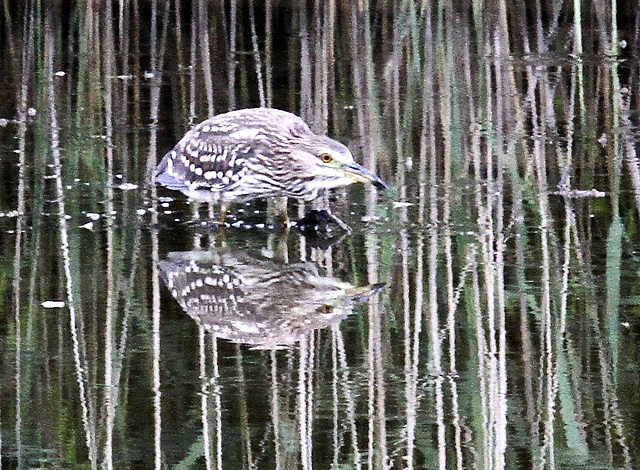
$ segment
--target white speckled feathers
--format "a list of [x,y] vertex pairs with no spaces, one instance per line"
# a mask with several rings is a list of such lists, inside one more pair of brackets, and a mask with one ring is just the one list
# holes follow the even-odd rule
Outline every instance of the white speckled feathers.
[[[242,188],[251,185],[258,185],[262,183],[251,170],[251,163],[261,158],[262,166],[270,160],[263,157],[278,143],[294,142],[314,135],[305,123],[296,115],[280,110],[259,108],[238,110],[216,116],[199,124],[189,131],[162,160],[157,168],[155,181],[171,189],[179,190],[197,200],[217,201],[222,199],[230,201],[247,199],[249,194],[245,195]],[[264,196],[279,196],[277,187],[270,191],[263,187]]]
[[181,191],[191,198],[198,201],[227,203],[242,202],[258,198],[291,197],[307,200],[315,199],[320,191],[348,185],[356,182],[371,183],[382,189],[387,185],[377,176],[356,162],[348,148],[341,143],[324,135],[315,135],[297,115],[271,108],[255,108],[234,111],[216,116],[201,123],[188,132],[162,160],[158,166],[154,181],[171,189]]

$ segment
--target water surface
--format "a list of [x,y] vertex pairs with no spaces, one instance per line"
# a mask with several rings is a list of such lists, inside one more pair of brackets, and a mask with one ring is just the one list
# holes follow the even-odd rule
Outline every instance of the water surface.
[[[639,12],[615,11],[600,1],[534,7],[525,2],[413,4],[409,2],[231,2],[115,2],[111,11],[96,3],[70,2],[45,8],[31,1],[8,5],[0,15],[0,297],[4,313],[0,326],[0,442],[3,468],[415,468],[487,469],[546,468],[639,468],[639,431],[638,214],[640,207],[640,169],[637,157],[638,39],[632,28]],[[316,132],[327,133],[349,146],[356,159],[391,184],[386,192],[358,185],[334,191],[321,201],[354,230],[318,239],[274,226],[266,201],[232,206],[229,227],[220,231],[205,206],[195,206],[185,196],[148,184],[155,164],[193,124],[231,108],[274,106],[300,114]],[[311,208],[290,200],[289,211],[295,219]]]

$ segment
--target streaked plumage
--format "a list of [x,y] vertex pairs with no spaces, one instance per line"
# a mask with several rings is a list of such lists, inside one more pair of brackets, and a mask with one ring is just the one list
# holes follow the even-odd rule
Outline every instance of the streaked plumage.
[[253,257],[242,251],[227,247],[223,249],[211,248],[206,251],[176,252],[169,253],[166,259],[158,263],[160,274],[166,286],[185,312],[207,331],[233,342],[248,344],[258,348],[275,348],[292,346],[311,331],[337,323],[352,312],[355,301],[374,295],[381,288],[381,284],[359,287],[329,276],[314,263],[281,264],[270,259]]
[[314,134],[297,115],[268,107],[233,111],[210,118],[190,130],[162,160],[158,166],[155,178],[156,182],[169,188],[181,191],[194,200],[226,204],[254,199],[286,196],[308,200],[314,199],[321,189],[344,186],[357,181],[370,182],[381,188],[387,187],[382,180],[355,162],[351,153],[344,145],[326,136]]

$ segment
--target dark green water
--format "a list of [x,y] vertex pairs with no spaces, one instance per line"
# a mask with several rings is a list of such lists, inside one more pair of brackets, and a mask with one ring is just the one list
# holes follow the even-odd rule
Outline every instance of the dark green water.
[[[337,468],[545,469],[640,468],[640,326],[639,257],[640,165],[637,160],[638,38],[633,29],[640,11],[618,10],[614,29],[612,5],[594,1],[538,7],[521,2],[495,4],[383,2],[115,2],[111,11],[97,2],[7,3],[0,14],[0,342],[0,444],[2,468]],[[390,183],[386,192],[359,184],[333,191],[321,202],[352,227],[351,235],[336,229],[329,241],[274,227],[265,200],[232,206],[229,229],[219,230],[205,208],[148,181],[154,167],[192,125],[215,113],[263,104],[296,112],[316,131],[345,142],[358,161]],[[288,202],[294,220],[312,207]]]

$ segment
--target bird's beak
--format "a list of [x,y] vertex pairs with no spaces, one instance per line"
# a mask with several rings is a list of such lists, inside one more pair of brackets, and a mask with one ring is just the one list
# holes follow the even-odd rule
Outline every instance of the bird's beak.
[[357,163],[346,163],[341,166],[341,169],[345,172],[346,176],[351,178],[358,182],[369,183],[380,189],[385,189],[389,186],[376,175],[372,173]]

